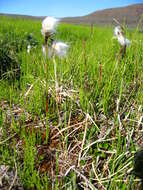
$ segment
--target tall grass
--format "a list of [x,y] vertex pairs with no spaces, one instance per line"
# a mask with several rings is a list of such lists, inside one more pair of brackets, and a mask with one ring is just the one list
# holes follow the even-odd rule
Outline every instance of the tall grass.
[[[57,79],[62,93],[67,93],[69,96],[62,97],[58,103],[55,99],[55,87],[54,64],[52,59],[45,63],[41,48],[43,41],[41,33],[41,22],[39,21],[1,17],[0,20],[0,33],[1,39],[7,35],[9,41],[18,40],[19,43],[23,43],[26,35],[32,33],[34,37],[38,41],[38,45],[28,54],[24,46],[18,55],[21,59],[21,73],[20,80],[11,84],[8,80],[2,78],[0,82],[0,100],[1,104],[0,113],[1,136],[0,149],[0,165],[6,165],[15,170],[15,162],[17,166],[18,178],[25,189],[77,189],[81,188],[94,189],[138,189],[138,183],[132,174],[133,160],[134,153],[141,145],[141,129],[142,121],[139,123],[142,114],[143,96],[143,87],[142,83],[143,77],[143,35],[135,30],[126,31],[129,38],[132,42],[127,51],[125,58],[119,60],[119,45],[113,38],[113,28],[109,27],[99,27],[95,26],[91,32],[91,26],[76,26],[68,24],[60,24],[55,37],[69,43],[70,47],[67,57],[63,59],[56,58],[57,70]],[[47,77],[49,90],[48,99],[49,101],[48,120],[45,124],[45,104],[46,100],[45,83]],[[46,127],[53,131],[49,134],[49,141],[47,145],[44,134]],[[63,169],[58,160],[63,159],[69,163],[69,168]],[[70,152],[76,142],[80,147],[77,152],[75,147],[75,154],[72,159]],[[54,166],[55,175],[51,173],[53,166],[48,164],[51,154],[55,155],[52,159]],[[62,133],[55,143],[50,138],[58,134],[57,131]],[[48,64],[48,76],[46,76],[45,68],[45,64]],[[67,175],[61,179],[61,170]],[[80,128],[74,128],[75,132],[73,132],[72,124]],[[65,157],[62,157],[60,150],[62,150]],[[75,167],[68,171],[73,164]],[[14,111],[19,110],[17,116]],[[14,133],[17,136],[10,138]],[[76,137],[70,135],[71,131]],[[74,159],[80,163],[74,163]],[[36,128],[37,125],[42,127]],[[57,128],[53,129],[55,125]],[[82,124],[76,125],[81,122]]]

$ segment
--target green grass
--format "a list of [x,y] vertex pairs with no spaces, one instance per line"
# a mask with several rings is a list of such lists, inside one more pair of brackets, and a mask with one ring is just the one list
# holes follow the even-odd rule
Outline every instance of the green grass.
[[[136,30],[132,30],[126,31],[127,37],[132,41],[131,45],[127,50],[125,58],[119,60],[119,45],[116,40],[112,40],[113,34],[113,28],[109,27],[95,27],[92,34],[90,26],[76,26],[68,24],[59,24],[55,38],[63,41],[69,43],[70,47],[67,57],[63,59],[56,58],[58,84],[67,95],[62,95],[61,101],[57,104],[56,100],[54,66],[53,58],[45,63],[41,48],[44,39],[41,34],[41,22],[22,19],[17,19],[5,17],[0,17],[0,35],[2,40],[7,35],[8,41],[17,41],[22,44],[28,34],[32,33],[38,44],[36,48],[31,50],[31,54],[27,54],[25,45],[18,53],[21,63],[21,71],[20,80],[11,82],[5,78],[0,80],[0,103],[2,104],[0,110],[0,123],[1,127],[0,134],[0,165],[4,165],[9,166],[10,170],[17,171],[17,178],[20,184],[26,189],[55,189],[82,189],[81,186],[90,189],[128,189],[138,189],[138,183],[131,171],[133,166],[133,153],[141,147],[141,142],[139,139],[142,133],[140,128],[139,121],[142,115],[143,95],[143,87],[142,83],[143,79],[143,35]],[[45,112],[47,93],[45,83],[48,87],[48,113]],[[101,81],[99,77],[99,66],[101,63]],[[68,169],[74,165],[74,167],[64,176]],[[47,64],[48,69],[45,73],[45,64]]]

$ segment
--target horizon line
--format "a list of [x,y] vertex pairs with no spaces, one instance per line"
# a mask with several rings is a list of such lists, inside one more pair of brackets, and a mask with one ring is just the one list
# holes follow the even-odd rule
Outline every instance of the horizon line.
[[[99,9],[93,12],[91,12],[87,14],[78,16],[79,15],[75,16],[71,16],[59,17],[55,17],[60,19],[64,18],[68,18],[81,17],[86,16],[93,13],[100,11],[108,10],[113,9],[115,9],[127,7],[137,5],[143,5],[143,3],[132,3],[134,4],[129,4],[124,6],[120,6],[107,8]],[[39,17],[43,18],[41,17],[46,17],[46,15],[43,15],[39,16],[27,14],[28,15],[19,13],[14,13],[0,12],[0,15],[6,15],[17,16],[21,16],[34,17],[41,18]]]

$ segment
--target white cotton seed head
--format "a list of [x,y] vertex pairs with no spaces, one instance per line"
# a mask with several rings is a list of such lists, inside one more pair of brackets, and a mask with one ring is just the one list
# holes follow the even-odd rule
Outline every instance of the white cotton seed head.
[[53,17],[46,17],[42,22],[42,30],[41,31],[43,36],[44,34],[44,36],[48,33],[54,33],[56,30],[56,28],[58,24],[59,20]]
[[45,60],[46,58],[47,55],[47,57],[47,58],[51,58],[54,54],[55,55],[61,58],[61,57],[65,57],[69,48],[69,45],[65,44],[67,43],[59,42],[53,42],[52,46],[47,47],[47,54],[46,56],[46,47],[44,45],[42,46],[42,50]]
[[115,27],[114,32],[115,36],[122,47],[123,46],[129,46],[131,42],[129,41],[131,40],[126,39],[123,33],[123,31],[121,27],[120,26],[116,26],[118,27]]
[[117,38],[119,36],[124,34],[121,33],[123,33],[122,28],[120,26],[116,26],[114,30],[114,33]]
[[129,41],[131,40],[129,40],[122,35],[121,34],[118,38],[117,36],[117,39],[121,46],[129,46],[131,42]]
[[31,45],[28,45],[27,48],[27,53],[30,53],[31,47]]
[[59,42],[55,42],[52,44],[52,48],[56,56],[57,54],[58,57],[62,57],[66,56],[67,52],[69,48],[69,45],[65,44],[67,43]]
[[121,46],[125,46],[126,45],[126,41],[124,36],[122,35],[121,35],[117,37],[118,41],[119,42]]

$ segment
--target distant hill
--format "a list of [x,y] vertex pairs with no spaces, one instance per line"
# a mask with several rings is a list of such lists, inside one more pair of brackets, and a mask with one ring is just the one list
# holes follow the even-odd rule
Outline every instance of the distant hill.
[[117,19],[118,21],[122,23],[125,22],[127,25],[132,26],[136,26],[139,21],[141,17],[142,14],[143,16],[143,4],[133,4],[135,5],[125,6],[127,7],[115,8],[107,9],[99,11],[94,12],[85,16],[79,17],[75,17],[63,18],[62,20],[63,22],[79,24],[88,24],[105,25],[111,25],[113,22],[113,18]]
[[36,16],[26,15],[14,14],[4,13],[0,13],[0,16],[5,16],[17,18],[29,19],[40,20],[44,19],[46,17],[44,16]]
[[[113,24],[113,18],[117,19],[118,21],[122,23],[126,23],[129,26],[136,26],[143,15],[143,4],[133,4],[135,5],[130,5],[125,7],[115,8],[106,9],[94,12],[90,14],[84,16],[78,17],[71,17],[61,18],[61,22],[67,23],[78,24],[86,24],[105,25],[109,25]],[[17,17],[29,19],[35,19],[42,20],[45,16],[38,17],[32,16],[22,15],[4,14],[0,14],[1,15]],[[142,20],[142,24],[143,26],[143,22]]]

